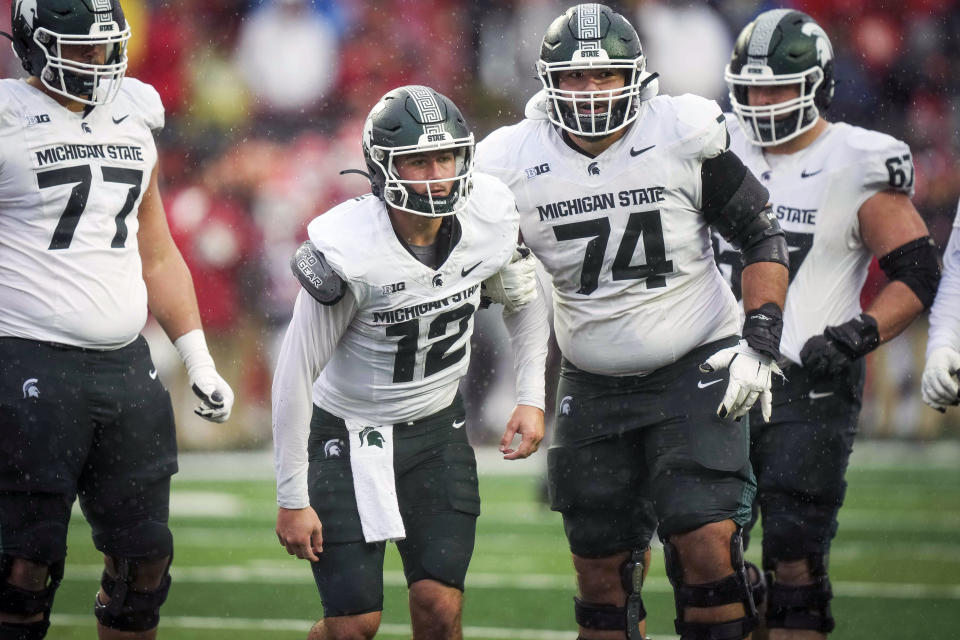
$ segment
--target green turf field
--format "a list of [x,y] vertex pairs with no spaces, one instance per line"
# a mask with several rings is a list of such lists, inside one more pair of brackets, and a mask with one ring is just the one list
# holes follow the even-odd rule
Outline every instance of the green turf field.
[[[884,449],[885,456],[874,455],[856,454],[849,478],[848,495],[832,557],[838,639],[960,638],[960,465],[954,456],[906,456]],[[173,589],[163,612],[160,637],[166,640],[275,640],[301,638],[322,609],[307,564],[287,556],[274,535],[274,491],[267,458],[218,458],[217,465],[207,465],[202,457],[192,456],[174,481],[172,526],[176,542]],[[466,637],[478,639],[570,640],[576,636],[572,618],[573,572],[558,516],[537,504],[535,476],[481,474],[483,506],[475,555],[468,575],[464,618]],[[93,638],[92,602],[102,565],[82,518],[76,512],[71,527],[66,578],[57,596],[49,639]],[[674,609],[659,550],[655,550],[655,562],[644,590],[649,632],[654,638],[673,638]],[[409,637],[405,585],[395,547],[387,548],[384,624],[378,637]],[[757,561],[757,547],[748,554]]]

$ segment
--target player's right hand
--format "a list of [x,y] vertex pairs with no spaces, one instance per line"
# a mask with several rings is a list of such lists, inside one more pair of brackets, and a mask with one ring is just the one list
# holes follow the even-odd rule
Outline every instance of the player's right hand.
[[727,389],[716,414],[722,418],[730,417],[736,420],[747,414],[759,398],[764,421],[769,422],[772,412],[772,374],[784,375],[773,359],[751,348],[745,341],[741,340],[738,345],[720,350],[699,366],[700,370],[706,373],[725,369],[729,369],[729,379]]
[[319,554],[323,552],[322,525],[316,513],[311,506],[300,509],[289,509],[282,507],[278,508],[276,531],[280,544],[286,548],[288,554],[314,562],[319,561]]
[[958,381],[958,369],[960,369],[960,352],[950,347],[940,347],[932,351],[926,363],[922,378],[921,389],[924,402],[933,408],[941,412],[945,412],[947,406],[960,404],[960,381]]

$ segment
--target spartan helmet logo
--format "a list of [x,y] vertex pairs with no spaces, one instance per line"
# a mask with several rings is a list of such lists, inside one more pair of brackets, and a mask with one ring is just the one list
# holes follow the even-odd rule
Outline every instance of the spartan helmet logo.
[[588,166],[587,170],[589,175],[599,175],[600,171],[597,162],[591,162]]
[[371,446],[375,446],[382,449],[385,441],[383,435],[373,427],[365,427],[359,434],[361,448],[365,444]]
[[327,440],[324,444],[324,455],[325,459],[333,459],[342,457],[344,444],[342,440],[338,438]]
[[37,0],[20,0],[16,13],[16,15],[22,16],[32,30],[35,22],[37,11]]
[[572,396],[566,396],[561,399],[560,405],[560,414],[566,416],[572,414],[572,404],[573,400]]
[[443,280],[441,274],[437,273],[439,274],[434,275],[432,279],[432,283],[434,287],[438,288],[443,287]]
[[40,393],[37,384],[39,379],[31,378],[25,381],[22,386],[23,396],[24,399],[29,398],[40,398]]

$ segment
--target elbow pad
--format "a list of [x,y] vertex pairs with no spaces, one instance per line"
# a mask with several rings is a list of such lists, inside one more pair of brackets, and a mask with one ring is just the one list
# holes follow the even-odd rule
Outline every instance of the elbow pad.
[[345,283],[341,276],[332,269],[322,253],[309,241],[305,241],[297,250],[291,259],[291,269],[303,288],[315,299],[322,304],[329,306],[336,304],[345,294],[346,288]]
[[708,223],[715,227],[723,237],[741,252],[741,260],[744,266],[757,262],[773,262],[789,266],[788,251],[784,234],[770,208],[768,191],[744,165],[734,153],[728,151],[703,162],[701,173],[703,197],[703,213]]
[[941,268],[937,250],[931,237],[927,235],[904,244],[879,259],[879,265],[889,279],[900,281],[909,287],[923,304],[924,310],[928,310],[934,302],[941,274]]

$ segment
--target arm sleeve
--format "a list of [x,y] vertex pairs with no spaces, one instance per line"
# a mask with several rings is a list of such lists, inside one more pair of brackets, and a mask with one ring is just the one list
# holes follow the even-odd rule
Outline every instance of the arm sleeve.
[[299,292],[293,314],[282,344],[272,386],[272,402],[275,476],[277,481],[277,497],[279,506],[292,509],[304,508],[309,505],[307,478],[308,455],[307,446],[312,409],[312,388],[314,382],[328,361],[355,314],[357,305],[350,290],[335,306],[322,306],[304,291]]
[[510,336],[513,350],[517,404],[533,406],[545,410],[545,367],[548,349],[549,325],[544,293],[537,282],[538,294],[535,299],[511,312],[503,311],[503,320]]
[[928,344],[926,350],[927,358],[935,348],[948,347],[960,350],[960,211],[959,211],[946,249],[943,256],[943,273],[931,312]]

